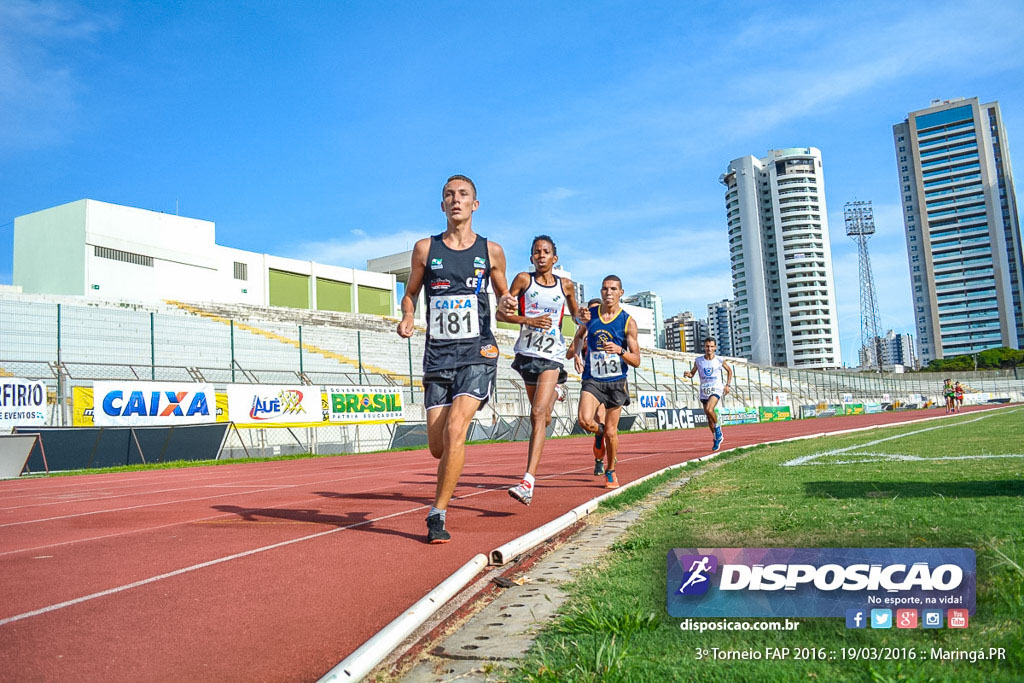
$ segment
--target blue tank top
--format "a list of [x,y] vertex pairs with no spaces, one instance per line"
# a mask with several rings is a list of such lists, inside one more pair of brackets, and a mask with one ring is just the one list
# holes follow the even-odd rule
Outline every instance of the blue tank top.
[[587,325],[587,351],[582,378],[605,382],[621,381],[627,377],[628,367],[621,356],[617,354],[607,353],[600,350],[601,345],[607,340],[626,348],[626,330],[630,316],[622,309],[609,321],[602,320],[599,313],[601,306],[595,306],[590,309],[590,319]]

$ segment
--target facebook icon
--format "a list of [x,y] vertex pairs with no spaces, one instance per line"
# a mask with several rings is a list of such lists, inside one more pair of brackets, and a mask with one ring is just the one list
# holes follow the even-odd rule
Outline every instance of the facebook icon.
[[866,628],[867,617],[866,616],[866,610],[862,609],[846,609],[846,628]]

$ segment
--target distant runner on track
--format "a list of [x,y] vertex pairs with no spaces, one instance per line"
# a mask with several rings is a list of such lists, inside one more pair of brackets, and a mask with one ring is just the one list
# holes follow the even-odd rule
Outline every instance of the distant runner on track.
[[[716,355],[717,344],[713,338],[709,337],[704,340],[704,355],[696,358],[690,371],[683,374],[689,379],[698,374],[700,384],[699,395],[708,423],[709,428],[713,435],[713,444],[712,451],[718,451],[724,439],[715,409],[720,400],[730,392],[730,387],[733,376],[733,370],[725,360]],[[723,371],[728,375],[723,379]]]
[[473,214],[479,206],[474,183],[467,176],[453,175],[443,185],[441,208],[447,218],[447,228],[443,233],[417,241],[413,250],[410,276],[401,302],[402,318],[396,330],[403,339],[413,336],[415,301],[422,286],[426,283],[425,297],[427,332],[423,364],[423,383],[429,450],[439,460],[434,502],[427,516],[428,542],[434,544],[450,542],[451,536],[445,528],[446,511],[464,465],[467,430],[476,411],[488,401],[495,381],[498,350],[490,324],[489,290],[499,297],[496,317],[502,321],[506,312],[514,309],[514,300],[508,297],[504,252],[500,246],[476,234],[472,227]]

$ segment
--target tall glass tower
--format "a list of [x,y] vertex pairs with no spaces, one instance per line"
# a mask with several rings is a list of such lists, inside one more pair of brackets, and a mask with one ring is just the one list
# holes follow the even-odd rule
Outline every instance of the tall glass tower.
[[977,98],[932,101],[930,107],[910,113],[905,121],[893,127],[911,275],[915,323],[922,362],[971,353],[998,346],[1021,347],[1024,336],[1021,236],[1007,141],[998,103],[980,104]]

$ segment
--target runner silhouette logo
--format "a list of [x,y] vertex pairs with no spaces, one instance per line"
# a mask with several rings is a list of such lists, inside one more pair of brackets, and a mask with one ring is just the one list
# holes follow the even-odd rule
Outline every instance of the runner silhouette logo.
[[711,584],[710,575],[716,573],[718,566],[718,558],[713,555],[687,555],[679,558],[679,565],[687,569],[677,594],[688,595],[702,595],[706,593]]

